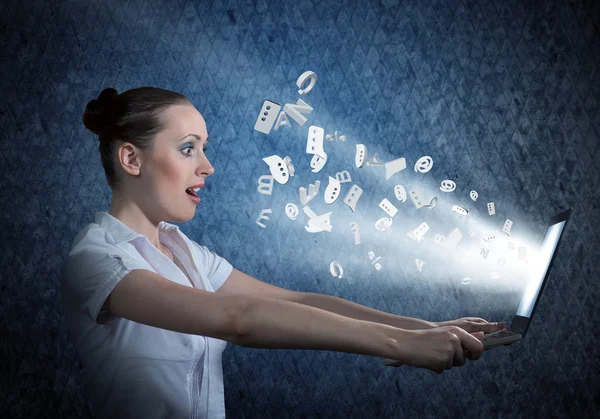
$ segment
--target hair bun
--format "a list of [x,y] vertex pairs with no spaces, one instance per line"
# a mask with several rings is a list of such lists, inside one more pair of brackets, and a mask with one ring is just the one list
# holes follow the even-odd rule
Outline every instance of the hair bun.
[[86,109],[83,115],[82,120],[86,128],[93,132],[94,134],[99,135],[106,125],[106,110],[109,104],[114,97],[118,96],[118,91],[113,88],[105,88],[100,94],[97,99],[94,99],[87,103]]

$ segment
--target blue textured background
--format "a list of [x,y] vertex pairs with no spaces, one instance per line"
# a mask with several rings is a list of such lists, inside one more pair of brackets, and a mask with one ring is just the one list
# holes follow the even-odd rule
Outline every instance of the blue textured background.
[[[108,86],[123,90],[148,85],[174,90],[188,96],[205,117],[212,140],[208,154],[217,171],[209,180],[196,219],[179,227],[193,239],[210,247],[242,270],[272,284],[296,290],[329,293],[389,312],[436,321],[468,316],[506,321],[518,302],[513,291],[462,286],[437,263],[429,263],[421,274],[413,264],[420,251],[403,233],[425,220],[445,235],[457,219],[440,217],[443,208],[417,211],[409,202],[400,205],[392,240],[366,232],[363,246],[353,246],[349,220],[361,220],[361,231],[384,213],[376,207],[384,196],[393,201],[393,184],[416,182],[433,192],[442,179],[457,180],[456,203],[469,204],[473,215],[489,221],[484,202],[497,202],[496,228],[508,217],[534,241],[541,239],[547,217],[572,205],[575,209],[551,277],[526,338],[512,346],[488,351],[480,360],[441,374],[414,368],[383,368],[378,358],[330,352],[251,349],[229,345],[224,355],[227,416],[234,418],[349,417],[592,417],[600,405],[598,348],[600,252],[599,180],[600,164],[600,8],[598,2],[444,1],[321,2],[315,1],[90,1],[36,2],[26,0],[1,2],[1,143],[0,316],[0,417],[92,417],[80,388],[82,370],[60,314],[58,271],[76,233],[100,211],[108,211],[111,197],[100,162],[96,138],[80,123],[85,104]],[[303,228],[303,213],[294,223],[284,215],[285,202],[298,202],[298,188],[319,179],[324,191],[328,175],[346,169],[365,191],[354,216],[340,200],[331,206],[333,232],[310,235]],[[283,104],[297,101],[296,78],[308,69],[320,76],[314,90],[302,98],[315,109],[304,127],[293,125],[265,135],[252,130],[264,98]],[[304,152],[307,128],[313,124],[348,135],[347,143],[325,143],[330,160],[318,175],[308,171],[310,156]],[[269,172],[261,158],[273,154],[290,155],[297,172],[287,185],[276,184],[272,196],[258,194],[256,180]],[[384,162],[404,155],[409,168],[386,182],[376,167],[354,168],[354,144],[363,143]],[[411,165],[425,153],[435,158],[432,171],[418,178]],[[340,259],[348,277],[340,280],[329,275],[329,261]],[[273,208],[266,230],[254,224],[262,208]],[[367,249],[383,256],[380,273],[368,265]],[[470,188],[481,194],[477,206],[467,198]],[[320,214],[328,205],[316,202],[310,206]]]

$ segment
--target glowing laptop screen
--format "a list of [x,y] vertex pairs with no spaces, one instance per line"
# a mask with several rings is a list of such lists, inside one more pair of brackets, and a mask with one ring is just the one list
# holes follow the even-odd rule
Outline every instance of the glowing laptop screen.
[[566,219],[550,226],[547,231],[541,248],[536,258],[532,262],[530,270],[531,274],[524,293],[516,313],[517,315],[529,318],[531,314],[550,265],[553,256],[565,225]]

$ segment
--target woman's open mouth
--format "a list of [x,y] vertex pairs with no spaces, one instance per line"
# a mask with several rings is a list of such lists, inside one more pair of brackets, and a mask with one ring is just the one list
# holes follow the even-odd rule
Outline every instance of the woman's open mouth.
[[186,193],[190,200],[194,202],[195,204],[199,204],[200,203],[200,199],[196,194],[196,192],[192,189],[188,188],[187,190],[186,188]]

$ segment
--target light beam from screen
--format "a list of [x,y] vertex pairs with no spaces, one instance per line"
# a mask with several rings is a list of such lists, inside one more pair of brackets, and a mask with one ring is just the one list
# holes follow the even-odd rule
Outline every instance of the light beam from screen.
[[[393,175],[389,180],[385,180],[384,166],[355,168],[353,155],[351,160],[353,181],[342,184],[342,191],[337,201],[329,205],[316,201],[321,198],[328,183],[328,177],[344,170],[349,170],[348,158],[358,142],[352,141],[353,134],[345,130],[346,142],[339,144],[323,144],[329,148],[337,146],[337,156],[344,155],[344,166],[336,166],[336,158],[330,158],[323,170],[305,183],[313,183],[317,180],[321,180],[321,188],[316,199],[308,203],[312,210],[319,214],[332,211],[331,222],[334,227],[332,231],[314,234],[342,234],[350,247],[354,245],[354,235],[350,226],[353,221],[359,224],[365,264],[371,263],[367,256],[367,252],[384,248],[401,259],[413,278],[424,278],[428,281],[447,281],[448,276],[461,286],[469,287],[478,292],[513,292],[520,295],[526,288],[531,266],[539,260],[539,243],[531,232],[519,220],[509,217],[514,223],[510,236],[501,231],[505,220],[496,215],[488,215],[484,190],[475,202],[469,196],[472,187],[458,183],[455,191],[450,193],[442,192],[439,187],[443,179],[434,179],[431,173],[424,174],[413,171],[414,161],[406,160],[407,168]],[[407,191],[418,188],[423,196],[430,198],[435,196],[438,200],[436,207],[416,209],[409,197],[404,203],[396,199],[393,191],[395,184],[402,184]],[[358,184],[364,191],[354,214],[342,200],[352,184]],[[447,248],[433,240],[437,234],[447,236],[456,227],[462,234],[462,238],[455,249]],[[418,242],[409,238],[406,234],[428,220],[433,221],[422,241]],[[375,223],[384,216],[394,220],[389,234],[375,229]],[[386,198],[399,209],[393,218],[378,207],[379,202]],[[369,178],[367,183],[380,183],[379,189],[388,190],[380,196],[363,186],[365,178]],[[417,258],[427,262],[419,273],[414,259],[406,257],[410,250],[417,254]],[[458,205],[469,210],[469,216],[462,216],[452,211],[452,205]],[[444,263],[444,276],[435,275],[430,267]],[[375,146],[366,142],[369,158],[377,151]],[[526,250],[527,261],[519,259],[519,250],[523,246]],[[495,234],[496,238],[488,243],[482,237]],[[490,250],[485,259],[481,253],[482,248]],[[406,282],[407,278],[394,278],[392,274],[387,272],[394,280]],[[472,238],[469,232],[473,228],[479,233]],[[503,202],[496,197],[497,212]],[[443,160],[434,158],[434,164],[443,165]],[[328,272],[331,261],[322,261]],[[350,270],[344,270],[344,278],[353,274]],[[334,259],[339,260],[343,266],[343,256]],[[333,152],[325,150],[333,157]],[[316,121],[312,125],[320,126]],[[386,274],[384,268],[380,274]]]

